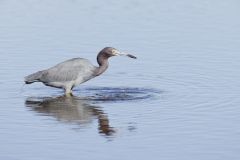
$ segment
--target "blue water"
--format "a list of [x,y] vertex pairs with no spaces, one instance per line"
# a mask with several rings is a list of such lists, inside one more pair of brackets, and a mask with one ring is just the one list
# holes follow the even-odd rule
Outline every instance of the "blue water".
[[[162,1],[152,0],[144,1],[128,0],[124,1],[96,0],[87,1],[73,0],[54,0],[50,1],[44,0],[11,0],[7,1],[1,0],[0,5],[0,98],[0,159],[9,160],[28,160],[103,159],[107,160],[118,159],[127,159],[204,160],[240,160],[240,126],[239,108],[240,78],[239,70],[240,66],[240,40],[239,1],[233,0],[192,1],[188,0],[178,1]],[[63,90],[47,87],[39,83],[23,86],[23,77],[31,73],[50,67],[62,61],[75,57],[87,58],[96,65],[96,54],[107,45],[137,56],[137,60],[130,59],[125,57],[114,57],[110,59],[110,66],[104,74],[74,89],[74,97],[63,97]]]

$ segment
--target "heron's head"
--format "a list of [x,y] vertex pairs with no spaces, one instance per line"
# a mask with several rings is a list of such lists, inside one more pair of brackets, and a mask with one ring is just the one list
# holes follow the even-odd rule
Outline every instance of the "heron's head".
[[128,56],[128,57],[136,59],[137,57],[134,56],[130,54],[118,51],[117,49],[110,47],[106,47],[100,51],[100,54],[103,54],[107,56],[107,57],[118,56]]

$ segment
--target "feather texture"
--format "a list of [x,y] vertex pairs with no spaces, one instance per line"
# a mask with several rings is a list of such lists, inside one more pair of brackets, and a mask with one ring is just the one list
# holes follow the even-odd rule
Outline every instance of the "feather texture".
[[97,67],[93,66],[87,59],[79,58],[74,58],[69,60],[68,60],[58,64],[57,65],[46,70],[40,71],[25,77],[25,81],[27,84],[32,83],[38,81],[50,86],[60,88],[67,88],[64,86],[68,86],[71,85],[70,87],[80,84],[94,77],[94,73]]

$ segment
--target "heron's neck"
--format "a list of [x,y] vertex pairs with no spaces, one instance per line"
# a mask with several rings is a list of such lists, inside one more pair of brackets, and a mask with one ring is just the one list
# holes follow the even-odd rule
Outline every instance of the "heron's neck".
[[99,67],[97,67],[96,77],[97,76],[98,76],[104,72],[108,67],[108,59],[109,57],[105,54],[103,54],[99,53],[97,57],[97,61],[99,65]]

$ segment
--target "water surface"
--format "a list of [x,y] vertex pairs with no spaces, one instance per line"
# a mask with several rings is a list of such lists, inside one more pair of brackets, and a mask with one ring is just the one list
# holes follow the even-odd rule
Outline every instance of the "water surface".
[[[125,1],[95,0],[87,1],[73,0],[69,1],[65,0],[56,1],[36,0],[32,1],[2,0],[0,4],[0,85],[1,89],[0,96],[0,159],[8,160],[73,159],[153,159],[186,160],[199,159],[203,160],[224,159],[236,160],[240,158],[239,154],[240,146],[239,107],[240,77],[239,73],[240,63],[240,40],[239,1],[234,0],[226,1],[220,0],[204,1],[176,0],[167,2],[154,0],[142,1],[131,0]],[[104,46],[112,46],[120,50],[127,51],[137,56],[137,60],[121,57],[110,58],[110,67],[104,74],[76,88],[73,97],[63,97],[63,91],[45,86],[39,83],[23,86],[23,77],[33,72],[50,67],[62,61],[75,57],[87,58],[96,65],[96,55]]]

